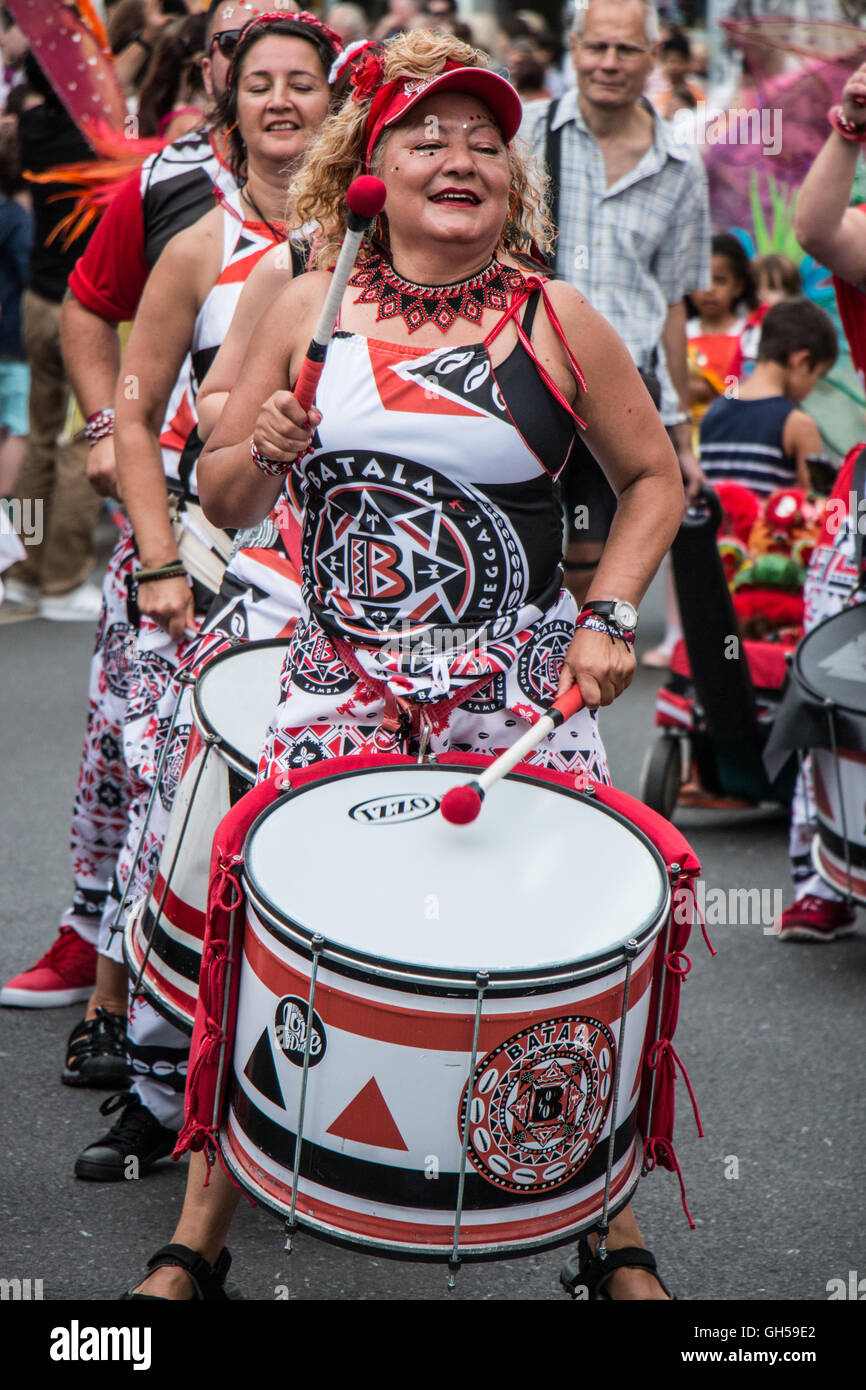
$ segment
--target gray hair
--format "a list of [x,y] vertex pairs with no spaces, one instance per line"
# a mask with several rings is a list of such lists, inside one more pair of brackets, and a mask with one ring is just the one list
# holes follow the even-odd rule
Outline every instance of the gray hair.
[[[660,27],[658,15],[655,5],[651,0],[642,0],[645,17],[644,29],[646,42],[651,45],[655,45],[660,39]],[[574,0],[574,12],[570,32],[572,36],[579,39],[583,32],[586,16],[592,0]]]

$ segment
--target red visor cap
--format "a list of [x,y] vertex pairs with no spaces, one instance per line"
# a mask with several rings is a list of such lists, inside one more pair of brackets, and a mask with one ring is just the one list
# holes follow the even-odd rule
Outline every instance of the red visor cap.
[[456,67],[442,73],[430,80],[408,78],[398,83],[396,91],[381,111],[375,114],[367,143],[367,162],[382,132],[390,128],[405,116],[420,102],[441,91],[455,91],[475,96],[489,107],[499,127],[505,142],[509,143],[517,133],[522,119],[522,104],[516,91],[507,81],[488,69],[469,67]]

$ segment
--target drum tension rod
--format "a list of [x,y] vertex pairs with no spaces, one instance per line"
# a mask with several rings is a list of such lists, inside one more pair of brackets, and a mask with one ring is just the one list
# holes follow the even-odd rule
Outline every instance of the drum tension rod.
[[469,1072],[466,1087],[466,1097],[456,1203],[452,1252],[448,1262],[448,1277],[447,1284],[449,1291],[453,1291],[456,1284],[456,1275],[462,1263],[459,1252],[459,1242],[462,1217],[471,1113],[471,1090],[477,1061],[481,1018],[484,994],[489,985],[489,971],[479,971],[476,975],[475,983],[477,994],[473,1036]]
[[[212,732],[205,735],[202,740],[204,750],[187,805],[172,859],[166,875],[159,905],[151,924],[151,929],[135,980],[130,989],[130,998],[145,997],[141,988],[144,975],[167,902],[174,876],[184,844],[187,830],[201,781],[212,750],[219,742],[219,735]],[[159,869],[158,865],[148,886],[145,904],[151,903]],[[165,748],[169,747],[167,738]]]
[[301,1081],[295,1147],[290,1211],[285,1223],[285,1252],[292,1253],[293,1239],[298,1227],[296,1213],[307,1090],[311,1051],[315,997],[320,954],[326,944],[324,936],[316,932],[311,941],[312,960],[303,1065]]
[[609,1136],[601,1222],[596,1226],[599,1236],[597,1256],[601,1261],[607,1256],[606,1241],[609,1230],[608,1216],[617,1119],[622,1060],[633,963],[638,951],[638,941],[631,937],[625,944],[623,951],[626,962],[622,1007],[610,1118],[610,1132]]

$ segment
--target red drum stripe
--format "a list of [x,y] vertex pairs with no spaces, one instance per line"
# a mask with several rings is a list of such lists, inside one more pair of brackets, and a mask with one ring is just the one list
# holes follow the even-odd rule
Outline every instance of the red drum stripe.
[[[844,894],[848,892],[848,878],[844,862],[835,859],[824,845],[819,844],[816,853],[819,867],[824,878],[833,886],[837,888]],[[851,890],[861,902],[866,902],[866,877],[859,874],[852,868],[850,878]]]
[[[156,998],[158,1002],[173,1007],[186,1021],[189,1027],[193,1027],[197,996],[197,992],[191,981],[187,992],[180,988],[160,972],[161,961],[151,953],[142,980],[145,992]],[[137,930],[128,947],[128,953],[131,958],[128,963],[137,975],[145,952]]]
[[[207,915],[203,909],[199,909],[185,902],[169,890],[161,914],[167,921],[203,943]],[[165,891],[165,880],[158,870],[149,901],[149,905],[155,917]]]
[[[356,1240],[415,1247],[419,1250],[450,1250],[453,1239],[453,1220],[439,1225],[414,1223],[363,1213],[350,1209],[333,1206],[310,1194],[302,1179],[298,1204],[298,1219],[302,1225],[319,1223],[347,1241]],[[529,1220],[518,1206],[512,1221],[494,1224],[474,1225],[472,1212],[464,1210],[461,1227],[461,1246],[481,1247],[510,1245],[512,1249],[543,1242],[546,1236],[558,1239],[573,1228],[584,1227],[600,1217],[603,1203],[603,1182],[597,1193],[576,1202],[574,1206]],[[247,1190],[281,1209],[288,1210],[291,1200],[291,1186],[272,1177],[242,1149],[230,1128],[226,1127],[220,1133],[221,1148],[227,1148]],[[638,1158],[634,1156],[611,1182],[611,1199],[613,1203],[634,1177]]]
[[[404,1046],[459,1052],[469,1052],[474,1024],[474,1002],[467,998],[463,1015],[409,1008],[351,996],[323,983],[320,976],[316,991],[315,1008],[324,1023],[353,1035]],[[248,927],[245,933],[244,949],[247,961],[264,986],[278,998],[290,993],[306,999],[309,989],[309,979],[280,961]],[[512,1034],[545,1020],[529,1003],[519,1012],[482,1016],[479,1041],[480,1053],[487,1053]],[[621,989],[611,996],[609,975],[594,982],[598,992],[592,996],[592,1015],[608,1025],[619,1021]],[[629,1000],[631,1012],[651,983],[654,951],[632,978]],[[590,1003],[555,1004],[556,987],[552,989],[546,1009],[551,1017],[584,1011]]]

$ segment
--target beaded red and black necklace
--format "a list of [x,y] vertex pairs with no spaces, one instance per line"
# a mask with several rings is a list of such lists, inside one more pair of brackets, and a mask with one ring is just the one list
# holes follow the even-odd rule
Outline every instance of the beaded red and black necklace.
[[378,305],[376,322],[401,316],[411,334],[430,322],[445,333],[459,316],[474,324],[479,323],[485,309],[507,311],[512,297],[527,285],[520,269],[504,265],[494,257],[488,266],[470,279],[443,285],[425,285],[403,280],[381,254],[377,253],[360,263],[347,284],[363,289],[355,303],[374,303]]

